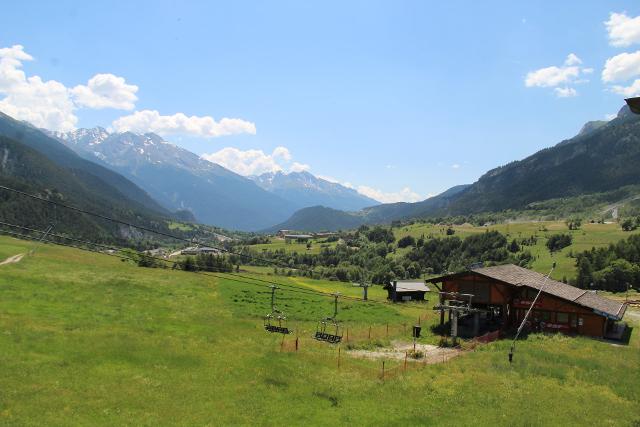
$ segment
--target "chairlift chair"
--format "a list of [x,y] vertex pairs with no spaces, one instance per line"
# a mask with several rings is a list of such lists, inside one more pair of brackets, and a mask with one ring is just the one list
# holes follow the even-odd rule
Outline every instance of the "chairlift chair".
[[287,323],[287,318],[281,311],[276,308],[275,303],[275,292],[278,288],[275,286],[271,286],[272,293],[271,298],[271,312],[265,316],[264,321],[264,327],[266,331],[271,333],[290,334],[292,331],[288,328]]
[[314,337],[316,340],[334,344],[341,342],[342,336],[342,329],[336,319],[337,313],[337,301],[340,294],[334,294],[334,313],[333,317],[328,317],[318,322],[317,329]]

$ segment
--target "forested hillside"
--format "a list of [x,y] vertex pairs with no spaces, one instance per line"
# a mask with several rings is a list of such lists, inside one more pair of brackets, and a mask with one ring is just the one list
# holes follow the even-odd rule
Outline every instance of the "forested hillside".
[[[94,212],[166,231],[167,217],[127,198],[113,187],[87,172],[61,167],[37,151],[15,140],[0,136],[0,184],[53,201],[75,206]],[[123,242],[143,237],[139,232],[107,221],[101,220],[4,190],[0,190],[0,216],[4,222],[40,229],[45,228],[52,223],[56,232],[97,241],[116,241]]]

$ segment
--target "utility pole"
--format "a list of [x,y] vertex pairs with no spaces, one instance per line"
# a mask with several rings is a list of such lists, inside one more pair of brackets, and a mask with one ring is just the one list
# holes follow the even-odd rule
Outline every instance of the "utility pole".
[[367,301],[368,299],[368,288],[372,285],[363,281],[359,284],[359,285],[359,287],[363,288],[363,300]]

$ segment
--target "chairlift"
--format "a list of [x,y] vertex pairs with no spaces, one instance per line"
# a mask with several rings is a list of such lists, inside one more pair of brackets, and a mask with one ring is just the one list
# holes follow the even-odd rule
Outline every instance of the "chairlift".
[[281,311],[276,308],[275,303],[275,292],[277,288],[274,284],[271,287],[271,312],[265,316],[264,321],[264,327],[266,331],[271,333],[290,334],[292,331],[288,328],[287,323],[287,318]]
[[318,322],[317,329],[314,337],[316,340],[334,344],[341,342],[342,336],[342,329],[339,323],[336,319],[337,315],[337,305],[339,296],[339,292],[333,295],[334,297],[334,313],[332,317],[328,317]]

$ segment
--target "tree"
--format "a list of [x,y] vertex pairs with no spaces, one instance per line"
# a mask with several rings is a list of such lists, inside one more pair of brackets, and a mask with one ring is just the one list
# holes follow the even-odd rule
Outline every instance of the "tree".
[[593,276],[593,268],[591,263],[587,257],[582,256],[578,260],[578,267],[577,284],[579,288],[588,289],[594,281]]
[[181,266],[183,270],[188,271],[196,271],[197,269],[196,264],[193,259],[193,258],[189,256],[182,262]]
[[513,239],[508,248],[510,252],[515,253],[519,252],[520,250],[520,246],[515,239]]
[[377,226],[366,232],[366,237],[370,242],[379,243],[391,243],[395,241],[395,237],[391,229],[384,228],[379,226]]
[[546,245],[550,252],[555,252],[560,250],[566,247],[571,245],[572,241],[572,236],[569,234],[557,234],[550,236],[546,244]]
[[455,234],[455,230],[453,228],[449,227],[446,230],[446,235],[453,235]]
[[410,246],[414,246],[416,245],[416,241],[414,237],[409,235],[407,235],[398,240],[398,248],[405,248]]
[[622,230],[625,231],[631,231],[635,230],[638,226],[638,223],[631,218],[626,218],[621,224]]
[[568,225],[569,230],[576,230],[580,229],[582,223],[582,219],[577,217],[575,218],[573,218],[566,221],[567,227]]
[[608,266],[594,274],[594,278],[597,283],[599,288],[614,292],[621,292],[626,290],[627,284],[637,282],[640,278],[640,267],[629,262],[623,259],[617,259]]

